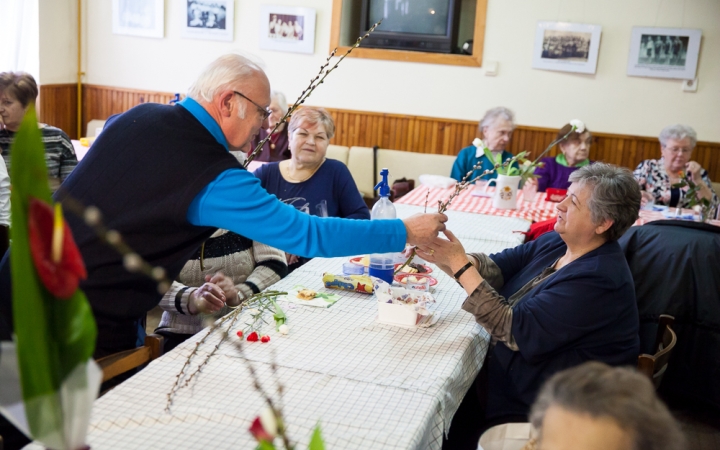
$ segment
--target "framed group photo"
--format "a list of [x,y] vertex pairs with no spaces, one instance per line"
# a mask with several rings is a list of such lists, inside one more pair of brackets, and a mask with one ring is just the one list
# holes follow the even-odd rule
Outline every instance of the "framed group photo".
[[537,24],[532,64],[533,68],[549,70],[594,74],[596,71],[601,33],[601,25],[595,25],[542,21]]
[[668,78],[692,80],[696,77],[696,73],[702,32],[698,29],[664,28],[650,27],[633,27],[627,70],[627,75],[636,76]]
[[260,27],[260,49],[313,54],[314,48],[316,13],[315,9],[302,7],[292,7],[264,5],[261,8]]
[[233,41],[234,15],[234,0],[180,0],[184,8],[183,22],[181,28],[181,36],[185,38],[205,39],[227,41]]
[[117,34],[145,37],[164,38],[164,0],[112,0],[112,33]]

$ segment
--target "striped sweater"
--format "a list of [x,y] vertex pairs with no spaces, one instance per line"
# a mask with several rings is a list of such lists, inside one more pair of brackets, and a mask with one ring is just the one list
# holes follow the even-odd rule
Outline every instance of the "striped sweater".
[[[67,134],[58,128],[43,124],[39,124],[42,134],[42,140],[45,147],[45,157],[48,170],[49,181],[52,192],[55,192],[59,186],[78,164],[78,161],[71,141]],[[0,129],[0,149],[8,171],[11,174],[11,153],[10,148],[14,139],[15,133],[6,129]]]
[[[238,292],[239,299],[243,300],[265,289],[287,275],[287,266],[284,252],[225,230],[218,230],[205,244],[203,265],[205,270],[200,270],[200,249],[185,265],[171,288],[163,297],[159,305],[164,311],[157,331],[161,330],[181,334],[195,334],[204,328],[203,320],[207,317],[201,314],[191,316],[188,310],[188,300],[191,293],[205,282],[205,275],[214,275],[219,270],[232,279]],[[219,317],[230,312],[229,308],[225,307],[213,316]]]

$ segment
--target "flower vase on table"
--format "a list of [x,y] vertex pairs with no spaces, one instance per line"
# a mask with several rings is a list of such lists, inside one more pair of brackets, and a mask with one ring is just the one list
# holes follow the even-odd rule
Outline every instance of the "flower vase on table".
[[487,187],[494,183],[497,185],[493,196],[493,200],[492,204],[495,209],[517,209],[517,194],[519,183],[521,179],[520,175],[510,176],[498,174],[497,178],[489,181]]

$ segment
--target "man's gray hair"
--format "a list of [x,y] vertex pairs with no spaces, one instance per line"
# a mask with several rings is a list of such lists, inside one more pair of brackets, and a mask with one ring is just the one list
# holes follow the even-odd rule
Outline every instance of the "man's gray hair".
[[614,241],[621,237],[633,224],[638,218],[641,200],[640,188],[632,173],[627,169],[604,163],[597,162],[574,171],[569,177],[569,181],[582,186],[587,185],[592,187],[592,192],[588,203],[593,223],[598,225],[607,219],[614,221],[611,227],[605,231],[604,236],[608,241]]
[[285,95],[281,92],[272,90],[271,95],[271,100],[276,100],[281,110],[283,115],[285,115],[289,109],[287,101]]
[[654,387],[649,379],[643,375],[627,368],[614,368],[599,362],[588,362],[579,366],[559,372],[549,379],[542,388],[531,410],[530,421],[539,432],[542,441],[542,427],[546,412],[552,406],[557,406],[569,412],[589,415],[594,418],[610,418],[621,428],[630,434],[634,442],[633,450],[679,450],[685,448],[685,440],[680,428],[662,401],[657,397]]
[[479,123],[478,128],[481,132],[483,128],[491,126],[498,118],[502,118],[512,123],[513,130],[515,126],[514,119],[514,113],[510,109],[503,107],[496,107],[487,111],[484,116]]
[[208,65],[188,90],[187,96],[196,100],[203,100],[210,103],[216,94],[237,84],[246,80],[253,75],[257,73],[264,73],[260,67],[249,59],[238,54],[227,54],[218,58]]
[[691,149],[696,147],[697,141],[697,135],[695,131],[692,127],[680,124],[676,124],[665,127],[661,132],[659,136],[659,140],[663,148],[666,147],[669,139],[681,140],[689,137],[691,144]]

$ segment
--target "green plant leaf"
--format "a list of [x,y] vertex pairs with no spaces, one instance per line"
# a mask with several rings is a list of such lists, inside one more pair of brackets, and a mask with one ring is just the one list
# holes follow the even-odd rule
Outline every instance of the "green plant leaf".
[[493,165],[498,164],[500,158],[496,159],[490,150],[486,147],[484,147],[483,150],[484,154],[486,157]]
[[28,214],[29,198],[33,197],[52,204],[49,188],[45,154],[34,108],[30,106],[16,135],[11,151],[12,156],[11,175],[13,186],[11,193],[12,226],[11,231],[13,250],[10,255],[11,275],[13,286],[13,319],[23,399],[28,408],[26,414],[32,435],[39,436],[52,429],[62,433],[63,415],[58,396],[50,395],[58,390],[63,381],[78,364],[86,362],[93,354],[97,329],[89,304],[84,294],[79,289],[67,300],[58,300],[45,289],[37,274],[30,250],[28,226]]
[[259,442],[257,448],[256,446],[256,450],[276,450],[276,448],[273,444],[263,440]]
[[510,176],[515,176],[519,174],[520,173],[518,169],[516,167],[510,166],[509,168],[508,166],[507,175]]
[[324,442],[321,435],[321,430],[319,422],[313,432],[309,445],[308,450],[325,450]]

